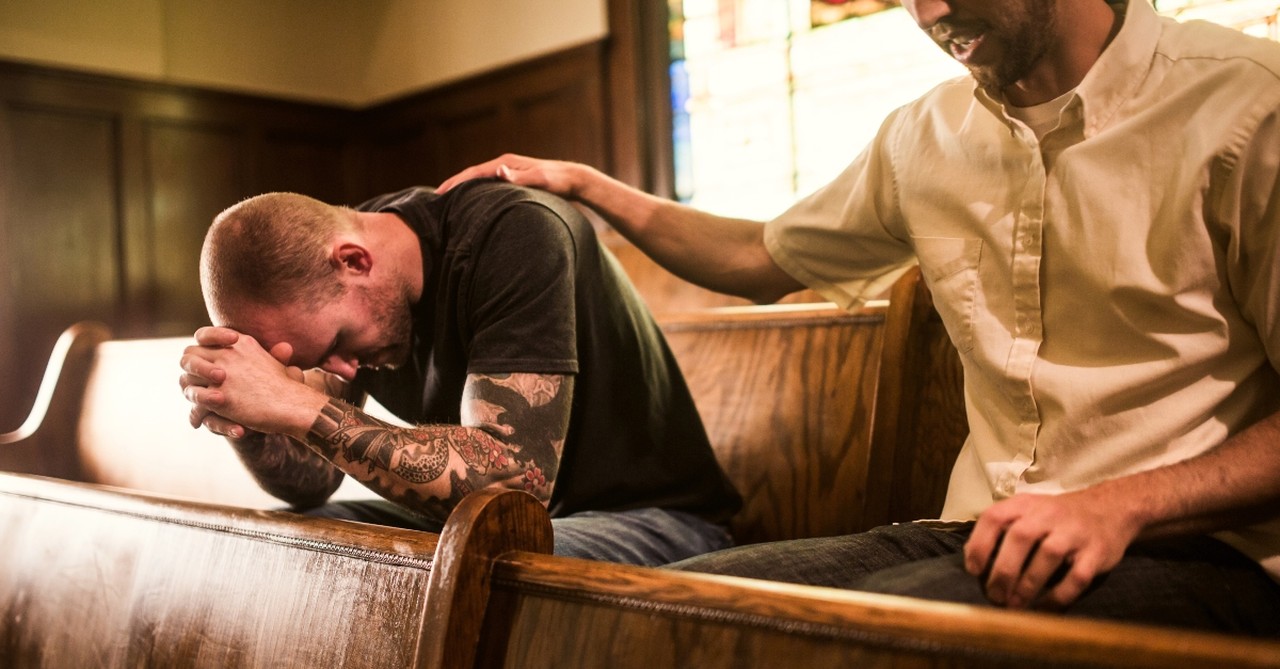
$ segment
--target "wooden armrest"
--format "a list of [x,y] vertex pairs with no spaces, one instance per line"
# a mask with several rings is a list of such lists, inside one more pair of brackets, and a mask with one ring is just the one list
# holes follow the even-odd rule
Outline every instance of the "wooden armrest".
[[52,416],[52,421],[62,421],[74,417],[79,411],[79,402],[97,345],[111,337],[111,331],[106,325],[94,322],[81,322],[72,325],[60,335],[51,353],[34,402],[26,418],[16,430],[0,434],[0,445],[15,444],[31,438],[44,426],[47,417]]
[[434,568],[428,587],[427,612],[423,619],[423,667],[473,667],[489,598],[494,561],[500,556],[516,550],[550,553],[553,547],[551,523],[545,507],[532,495],[520,491],[485,489],[471,493],[463,499],[450,515],[443,530]]

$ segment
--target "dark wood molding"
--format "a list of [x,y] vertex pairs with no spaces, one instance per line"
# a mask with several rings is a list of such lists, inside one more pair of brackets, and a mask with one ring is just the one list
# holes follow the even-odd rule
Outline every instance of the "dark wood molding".
[[609,35],[605,57],[608,95],[607,100],[610,146],[609,173],[625,183],[662,197],[672,197],[674,193],[674,170],[671,144],[672,116],[670,106],[668,15],[666,3],[660,0],[608,0]]
[[464,167],[510,152],[574,160],[608,170],[606,119],[603,85],[603,43],[592,42],[363,110],[358,118],[358,136],[364,179],[357,187],[361,198],[415,184],[434,185]]

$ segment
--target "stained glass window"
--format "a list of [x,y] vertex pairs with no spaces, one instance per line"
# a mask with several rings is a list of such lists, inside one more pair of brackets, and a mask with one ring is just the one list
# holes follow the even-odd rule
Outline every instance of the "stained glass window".
[[[896,0],[669,0],[675,189],[680,200],[722,215],[761,219],[775,216],[801,196],[830,181],[867,144],[887,114],[946,79],[965,73],[963,68],[929,40]],[[1203,19],[1228,25],[1253,35],[1276,39],[1280,0],[1156,0],[1157,10],[1180,20]]]

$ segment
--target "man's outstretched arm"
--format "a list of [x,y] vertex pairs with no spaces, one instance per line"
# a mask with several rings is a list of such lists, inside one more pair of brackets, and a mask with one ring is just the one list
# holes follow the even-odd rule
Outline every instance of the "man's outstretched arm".
[[714,215],[634,189],[584,164],[531,158],[509,154],[466,169],[442,183],[437,191],[443,193],[469,179],[497,177],[514,184],[542,189],[586,205],[598,213],[612,226],[663,267],[686,280],[711,290],[743,297],[759,303],[770,303],[804,287],[776,265],[764,244],[762,223]]

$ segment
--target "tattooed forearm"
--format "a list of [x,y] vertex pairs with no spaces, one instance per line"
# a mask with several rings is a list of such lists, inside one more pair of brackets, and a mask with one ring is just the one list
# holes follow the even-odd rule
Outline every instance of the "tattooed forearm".
[[[366,414],[345,402],[331,401],[320,411],[309,436],[311,445],[321,454],[332,460],[341,460],[363,466],[366,474],[375,475],[380,471],[391,472],[412,484],[426,483],[436,479],[444,472],[449,457],[448,442],[466,435],[434,435],[421,428],[397,428]],[[446,428],[434,431],[454,431],[465,432],[465,428]]]
[[572,388],[572,377],[522,374],[499,377],[470,375],[464,394],[463,425],[430,425],[405,428],[389,425],[340,400],[330,400],[317,417],[308,436],[308,445],[316,452],[385,497],[428,515],[444,515],[470,491],[493,485],[525,489],[548,502],[567,428]]
[[303,444],[283,435],[266,435],[258,433],[252,433],[244,438],[229,440],[243,463],[261,487],[270,494],[298,508],[311,508],[324,503],[340,485],[344,476],[342,472],[327,461],[317,455]]

